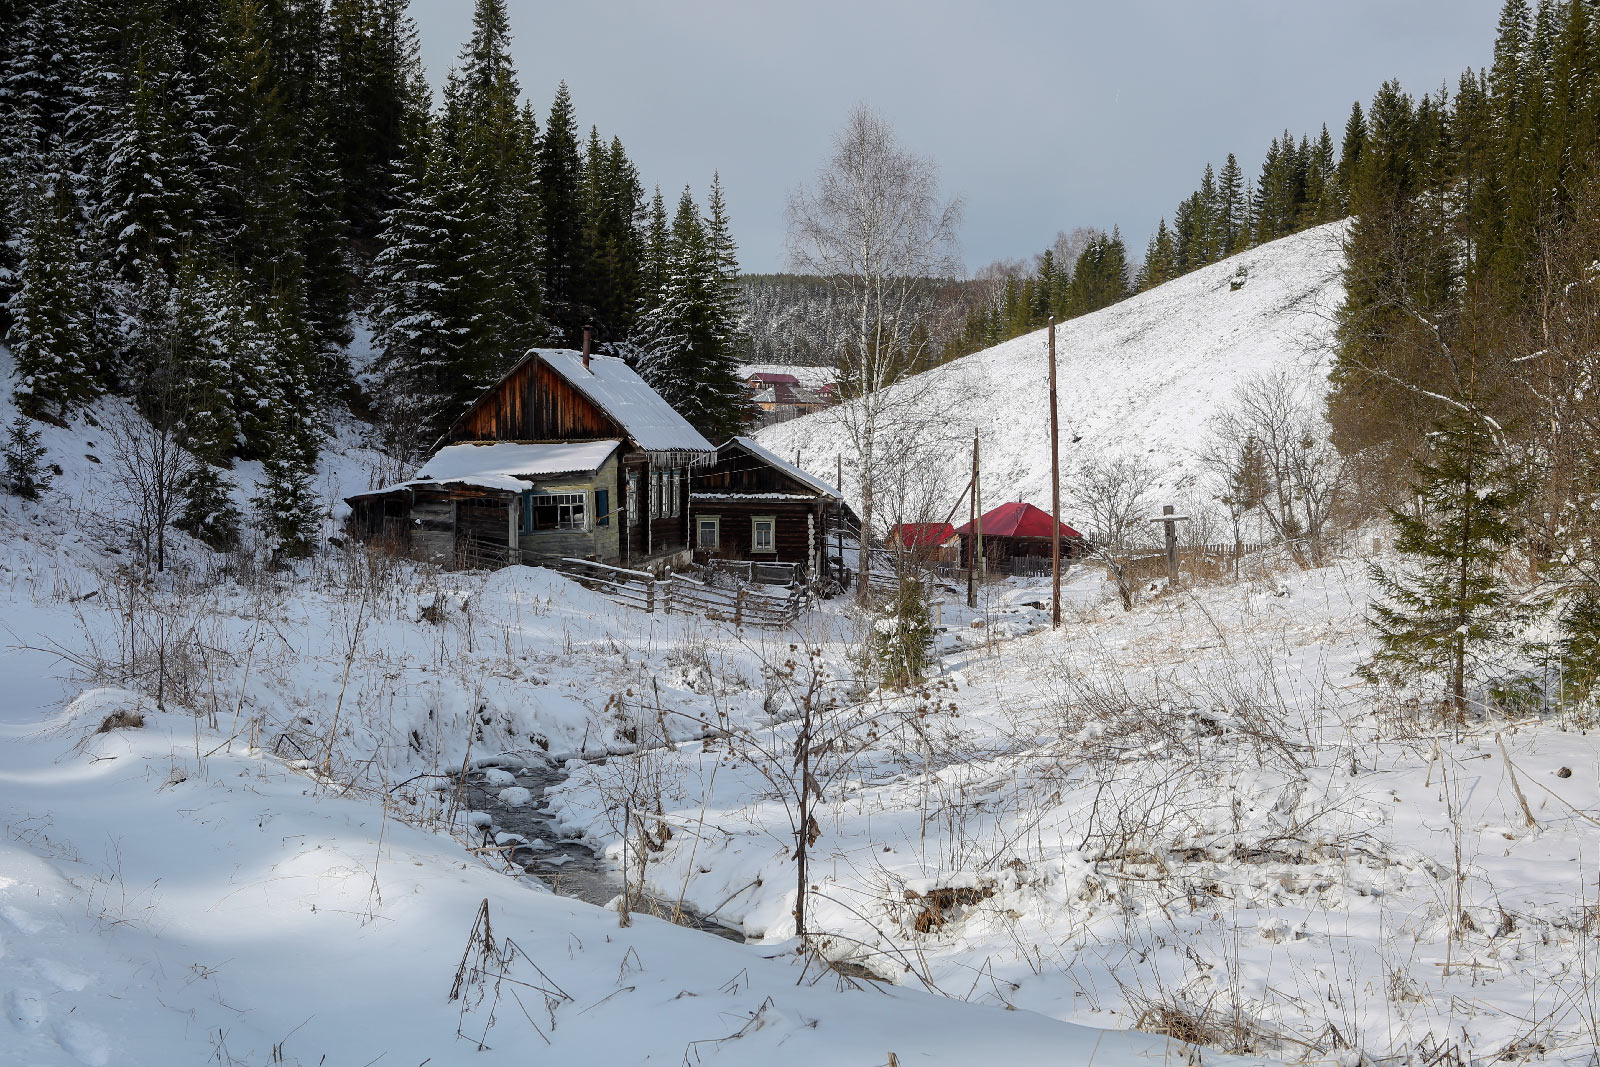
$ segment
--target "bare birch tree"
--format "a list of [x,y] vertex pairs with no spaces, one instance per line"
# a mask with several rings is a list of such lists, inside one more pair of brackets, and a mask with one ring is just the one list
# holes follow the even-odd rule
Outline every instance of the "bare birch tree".
[[1082,512],[1089,532],[1091,557],[1103,563],[1118,592],[1124,611],[1133,608],[1133,587],[1126,570],[1126,555],[1149,525],[1149,497],[1156,483],[1155,469],[1141,455],[1099,455],[1081,464],[1064,483],[1065,496]]
[[1325,559],[1328,528],[1347,486],[1346,463],[1329,440],[1327,426],[1306,381],[1281,371],[1250,378],[1236,389],[1231,406],[1212,418],[1208,443],[1201,452],[1205,462],[1224,479],[1247,479],[1251,484],[1249,504],[1260,511],[1275,534],[1291,549],[1301,566],[1320,566]]
[[833,151],[809,188],[802,186],[791,195],[788,207],[788,254],[794,269],[827,278],[851,311],[850,337],[839,357],[840,385],[847,401],[835,408],[857,459],[861,502],[860,595],[866,596],[869,553],[874,529],[875,504],[888,473],[883,470],[883,450],[894,447],[885,434],[888,422],[897,416],[895,438],[903,442],[920,441],[914,422],[941,417],[922,403],[917,388],[890,388],[932,365],[936,280],[959,273],[957,232],[963,210],[959,198],[942,199],[935,162],[903,147],[887,121],[862,103],[854,109],[834,139]]

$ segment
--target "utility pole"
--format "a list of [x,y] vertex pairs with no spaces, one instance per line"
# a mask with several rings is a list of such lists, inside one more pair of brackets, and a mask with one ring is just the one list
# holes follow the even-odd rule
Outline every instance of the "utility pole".
[[977,505],[979,462],[979,441],[977,429],[974,433],[972,472],[969,496],[968,553],[969,572],[968,576],[967,605],[970,609],[977,609],[977,574],[979,545],[977,536],[979,517]]
[[1052,609],[1052,629],[1059,629],[1061,624],[1061,527],[1060,504],[1056,349],[1056,332],[1054,316],[1050,317],[1048,329],[1050,429],[1051,441],[1052,509],[1052,574],[1053,586]]

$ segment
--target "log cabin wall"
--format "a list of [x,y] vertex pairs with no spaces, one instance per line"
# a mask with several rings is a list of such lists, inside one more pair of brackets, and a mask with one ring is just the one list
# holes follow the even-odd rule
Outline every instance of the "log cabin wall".
[[[718,499],[694,501],[692,518],[695,524],[690,528],[697,531],[700,518],[716,517],[719,525],[718,548],[711,555],[731,559],[796,563],[813,571],[823,534],[820,503],[794,500],[750,500]],[[774,552],[753,552],[753,522],[758,518],[774,519]]]
[[478,400],[446,435],[449,443],[464,441],[550,441],[587,440],[627,436],[623,428],[537,357],[530,359],[515,369],[495,387]]

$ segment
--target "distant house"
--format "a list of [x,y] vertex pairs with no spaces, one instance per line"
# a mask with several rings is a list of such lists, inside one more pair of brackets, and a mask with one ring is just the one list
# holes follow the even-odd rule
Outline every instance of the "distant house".
[[745,368],[744,382],[750,394],[751,420],[754,425],[768,425],[827,408],[836,398],[837,390],[832,378],[834,373],[831,368],[797,366],[786,370],[771,366],[753,366]]
[[[980,526],[984,557],[991,563],[1003,563],[1015,558],[1048,557],[1052,554],[1053,526],[1051,516],[1033,505],[1023,502],[1012,502],[1001,505],[982,515]],[[1060,523],[1063,559],[1077,558],[1087,552],[1088,544],[1080,533],[1066,524]],[[961,556],[964,565],[970,565],[976,540],[971,524],[967,523],[956,529],[955,533],[962,539]]]
[[836,487],[788,462],[756,443],[752,438],[738,436],[718,447],[714,464],[694,470],[690,499],[696,556],[799,564],[812,577],[825,571],[827,552],[826,533],[833,528],[843,508],[842,495]]
[[441,448],[410,480],[349,498],[351,533],[366,540],[386,540],[407,554],[453,566],[548,562],[567,557],[660,568],[689,562],[689,472],[714,460],[716,449],[620,359],[568,350],[533,350],[467,409],[446,432]]
[[793,392],[800,387],[799,377],[789,373],[762,371],[750,374],[746,380],[746,387],[758,396],[771,390],[771,400],[775,403],[787,403]]
[[905,552],[915,559],[926,561],[953,562],[959,558],[960,541],[953,526],[949,523],[908,523],[895,525],[890,528],[885,541],[887,547],[892,550]]

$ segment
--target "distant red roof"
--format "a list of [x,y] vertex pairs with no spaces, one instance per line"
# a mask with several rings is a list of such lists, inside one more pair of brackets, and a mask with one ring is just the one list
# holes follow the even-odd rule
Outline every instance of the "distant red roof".
[[924,547],[936,547],[943,544],[955,535],[955,531],[950,523],[912,523],[895,525],[891,528],[890,535],[906,548]]
[[[1013,502],[1000,505],[982,516],[981,530],[984,537],[1003,537],[1048,539],[1052,537],[1052,522],[1049,514],[1030,504],[1022,502]],[[1064,538],[1080,538],[1081,534],[1062,522],[1060,535]],[[967,534],[971,532],[969,522],[955,530],[956,534]]]
[[758,381],[766,385],[799,385],[799,378],[789,373],[759,372],[750,375],[750,381]]

